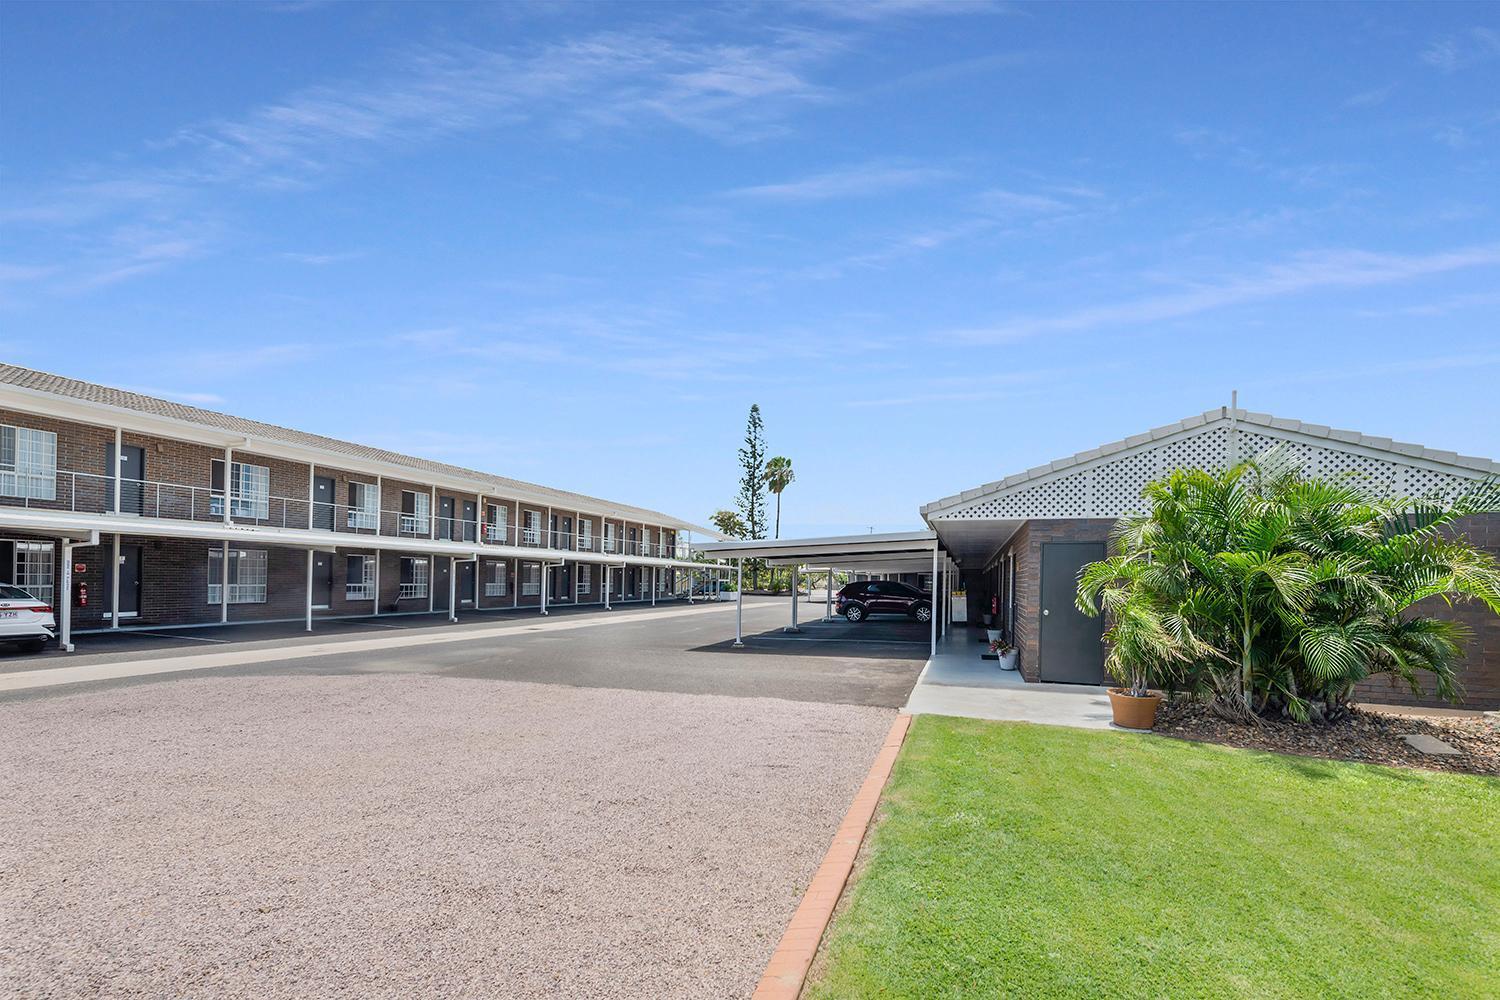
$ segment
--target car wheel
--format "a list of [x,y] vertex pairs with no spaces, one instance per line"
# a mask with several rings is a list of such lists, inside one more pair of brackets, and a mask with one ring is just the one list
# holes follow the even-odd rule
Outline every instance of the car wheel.
[[932,606],[923,604],[916,607],[913,613],[913,617],[919,622],[925,624],[930,622],[932,618]]
[[42,652],[46,645],[46,640],[39,638],[32,638],[21,643],[21,647],[25,652],[32,653]]
[[865,611],[860,605],[851,605],[844,612],[845,616],[848,621],[856,623],[862,621],[865,617]]

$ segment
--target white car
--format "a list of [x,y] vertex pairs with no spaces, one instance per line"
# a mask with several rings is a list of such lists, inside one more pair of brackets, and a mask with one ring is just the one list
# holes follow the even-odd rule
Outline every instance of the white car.
[[46,643],[55,638],[55,621],[52,608],[23,589],[10,585],[0,584],[0,643],[16,643],[29,652],[37,652],[43,649]]

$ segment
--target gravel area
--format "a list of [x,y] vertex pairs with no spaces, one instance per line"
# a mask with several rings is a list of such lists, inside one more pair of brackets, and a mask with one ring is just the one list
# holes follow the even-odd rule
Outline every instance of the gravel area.
[[[1338,722],[1326,725],[1265,720],[1254,726],[1218,718],[1203,703],[1181,697],[1161,705],[1155,730],[1162,735],[1242,747],[1341,760],[1488,775],[1500,775],[1500,726],[1488,718],[1392,715],[1356,708]],[[1406,734],[1426,734],[1446,742],[1461,753],[1452,756],[1427,754],[1416,750],[1401,738]]]
[[377,676],[204,678],[0,705],[0,995],[35,997],[134,996],[293,997],[747,997],[889,728],[891,710],[839,705],[411,676]]

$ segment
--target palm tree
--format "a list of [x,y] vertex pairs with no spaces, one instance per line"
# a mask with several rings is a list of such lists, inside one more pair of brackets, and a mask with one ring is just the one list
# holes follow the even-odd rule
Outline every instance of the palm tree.
[[763,481],[776,497],[775,538],[779,538],[779,525],[781,505],[781,495],[785,488],[795,481],[795,476],[790,459],[780,456],[768,459],[762,477]]
[[1306,479],[1283,451],[1274,450],[1225,472],[1179,470],[1145,488],[1150,513],[1121,520],[1114,530],[1112,555],[1081,570],[1077,606],[1089,614],[1107,614],[1108,669],[1125,685],[1142,690],[1152,681],[1206,691],[1219,714],[1248,720],[1273,711],[1301,720],[1341,715],[1358,681],[1382,673],[1420,690],[1422,674],[1431,675],[1441,696],[1457,697],[1456,670],[1468,632],[1458,623],[1409,613],[1424,597],[1478,601],[1500,615],[1500,566],[1493,557],[1451,534],[1456,520],[1469,514],[1500,509],[1500,483],[1489,481],[1456,500],[1386,498],[1356,479]]

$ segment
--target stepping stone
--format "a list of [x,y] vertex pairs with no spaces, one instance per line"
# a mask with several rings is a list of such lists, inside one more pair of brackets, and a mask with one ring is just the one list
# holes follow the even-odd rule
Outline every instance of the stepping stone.
[[1407,734],[1402,736],[1403,740],[1419,752],[1431,755],[1460,755],[1461,751],[1446,742],[1426,734]]

